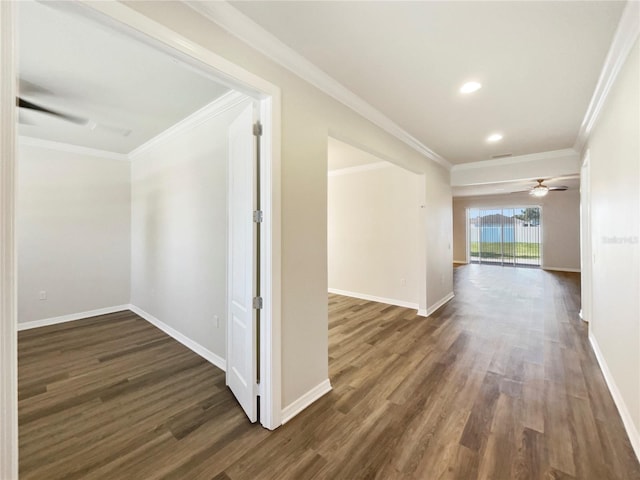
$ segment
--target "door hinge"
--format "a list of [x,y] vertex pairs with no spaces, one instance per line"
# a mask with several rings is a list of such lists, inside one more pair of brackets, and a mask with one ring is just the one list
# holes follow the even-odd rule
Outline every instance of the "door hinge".
[[253,221],[256,223],[262,223],[263,219],[263,211],[259,210],[255,210],[253,213]]
[[260,122],[256,122],[253,126],[253,135],[258,137],[262,135],[263,131],[262,126]]
[[253,298],[253,308],[258,310],[263,308],[263,298],[259,296]]

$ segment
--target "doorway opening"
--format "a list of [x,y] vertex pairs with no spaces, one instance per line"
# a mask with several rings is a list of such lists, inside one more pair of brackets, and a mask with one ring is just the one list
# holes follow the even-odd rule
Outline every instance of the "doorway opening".
[[[269,135],[272,131],[265,94],[211,72],[204,66],[189,65],[182,56],[150,38],[141,42],[140,33],[81,6],[73,7],[26,3],[21,5],[17,35],[20,52],[18,104],[20,140],[17,155],[30,165],[18,182],[18,195],[30,211],[18,210],[18,243],[23,243],[18,260],[18,329],[26,329],[128,308],[227,372],[227,383],[253,423],[258,418],[258,312],[264,306],[255,302],[270,274],[269,266],[258,265],[262,257],[269,258],[269,253],[256,250],[270,242],[260,240],[255,214],[261,203],[260,192],[271,195],[271,185],[260,185],[260,171],[270,178],[270,165],[260,163],[271,158],[268,148],[263,148],[262,124]],[[29,258],[43,251],[53,257],[72,259],[74,269],[68,269],[63,261],[46,269],[50,263]],[[242,297],[244,329],[234,329],[238,316],[230,307]],[[96,191],[110,191],[106,199],[82,196],[89,185]],[[122,160],[118,172],[109,177],[109,161]],[[89,283],[96,292],[110,294],[87,300]],[[40,198],[57,191],[58,203]],[[56,58],[54,65],[42,65],[42,58]],[[39,304],[30,293],[39,285]],[[45,245],[33,247],[33,238],[41,238]],[[81,156],[90,167],[77,167]],[[110,245],[97,243],[96,238],[105,238]],[[242,370],[242,387],[235,381]],[[67,242],[54,242],[58,237],[70,238]],[[57,285],[66,285],[66,291],[56,291]],[[187,307],[190,315],[177,313]],[[59,211],[47,208],[53,202]]]
[[489,264],[507,266],[532,267],[540,267],[542,257],[541,206],[515,207],[495,208],[467,208],[468,256],[471,263]]
[[423,175],[402,167],[374,152],[333,137],[328,137],[327,223],[328,243],[327,247],[328,287],[329,293],[414,309],[426,317],[426,250],[422,247],[426,244],[425,211],[425,181]]
[[[154,22],[121,4],[79,4],[74,2],[54,5],[46,8],[59,8],[97,22],[103,28],[125,35],[170,57],[169,62],[183,62],[189,69],[194,70],[260,105],[258,116],[262,128],[257,143],[260,149],[260,177],[250,179],[260,185],[252,192],[259,198],[261,239],[255,257],[257,264],[249,279],[252,283],[247,290],[255,292],[253,282],[260,286],[261,304],[251,301],[251,309],[260,310],[262,328],[253,330],[252,344],[261,344],[259,364],[256,350],[252,351],[256,374],[249,380],[256,383],[258,375],[262,384],[252,384],[260,424],[272,430],[280,425],[280,349],[279,196],[280,92],[277,87],[234,65],[210,51],[168,30],[158,29]],[[29,104],[19,100],[20,93],[13,82],[3,82],[1,108],[3,173],[1,177],[3,198],[0,210],[3,225],[1,242],[3,246],[0,273],[3,287],[2,332],[0,350],[2,354],[3,372],[0,400],[3,413],[2,423],[7,426],[0,453],[3,463],[2,472],[17,472],[17,357],[18,303],[15,265],[18,258],[15,245],[19,239],[13,229],[16,219],[16,187],[13,176],[16,169],[18,136],[16,103],[25,106]],[[15,5],[2,5],[0,20],[2,24],[2,79],[15,79],[19,70],[14,61],[17,32],[12,27],[17,16]],[[133,138],[133,134],[118,125],[80,120],[80,116],[64,115],[63,106],[53,105],[48,121],[75,120],[79,129],[83,124],[88,130],[103,134],[114,132],[122,137]],[[131,150],[101,157],[130,161]],[[81,155],[94,153],[99,149],[80,145]],[[194,174],[190,177],[173,177],[186,182],[202,181]],[[38,79],[32,84],[43,87],[42,94],[51,96],[46,90],[45,81]],[[254,202],[250,202],[249,221],[255,222]],[[188,141],[182,150],[198,153]],[[39,292],[39,301],[52,300],[46,293]],[[165,262],[178,262],[180,256],[164,257]],[[184,195],[175,198],[179,201],[198,200]],[[86,190],[99,194],[100,189],[87,186]],[[43,139],[38,149],[55,139]],[[191,253],[182,244],[178,244],[182,253]],[[29,114],[38,115],[38,109],[31,107]],[[90,250],[92,242],[87,238],[86,249]],[[56,318],[61,321],[66,315],[58,313]],[[188,207],[183,218],[193,213]],[[218,319],[214,317],[208,320],[214,325]],[[60,209],[61,218],[68,210]],[[101,217],[95,214],[94,219],[97,223]],[[110,266],[110,262],[103,259],[103,264]],[[172,278],[179,283],[183,278]],[[151,222],[142,226],[153,226]],[[251,131],[252,142],[255,134]]]

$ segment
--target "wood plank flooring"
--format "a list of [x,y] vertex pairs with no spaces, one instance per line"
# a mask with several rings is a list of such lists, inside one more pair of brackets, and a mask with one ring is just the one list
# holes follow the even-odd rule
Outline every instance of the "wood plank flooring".
[[640,479],[640,469],[587,339],[587,327],[579,319],[579,275],[469,264],[455,269],[456,298],[428,319],[417,317],[412,310],[333,295],[329,295],[329,362],[333,391],[273,433],[248,423],[224,384],[224,374],[129,311],[71,323],[19,332],[20,479],[203,479],[212,480],[269,479],[560,479]]

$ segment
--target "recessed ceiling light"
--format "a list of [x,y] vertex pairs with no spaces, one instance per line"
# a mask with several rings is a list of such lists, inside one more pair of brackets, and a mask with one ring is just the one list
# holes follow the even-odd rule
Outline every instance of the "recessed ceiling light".
[[464,84],[460,89],[460,93],[466,94],[475,92],[475,91],[479,90],[482,86],[480,83],[473,81]]
[[485,139],[489,142],[496,142],[502,139],[504,137],[500,134],[496,133],[491,135]]

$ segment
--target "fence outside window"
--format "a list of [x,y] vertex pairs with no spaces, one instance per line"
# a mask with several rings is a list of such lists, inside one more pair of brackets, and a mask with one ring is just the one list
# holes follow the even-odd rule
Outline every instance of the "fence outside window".
[[481,263],[505,265],[539,267],[541,263],[542,238],[541,233],[541,207],[509,207],[488,209],[472,208],[468,209],[468,245],[470,261],[474,263]]

